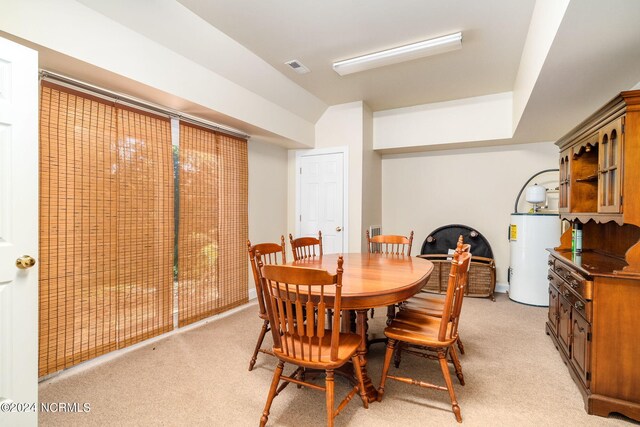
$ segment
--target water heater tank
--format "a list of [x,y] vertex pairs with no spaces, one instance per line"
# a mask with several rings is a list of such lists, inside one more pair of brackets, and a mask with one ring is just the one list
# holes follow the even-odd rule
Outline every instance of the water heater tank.
[[510,237],[510,273],[509,298],[518,302],[538,306],[548,306],[548,299],[547,259],[549,254],[545,249],[555,247],[560,240],[560,220],[558,214],[511,214]]

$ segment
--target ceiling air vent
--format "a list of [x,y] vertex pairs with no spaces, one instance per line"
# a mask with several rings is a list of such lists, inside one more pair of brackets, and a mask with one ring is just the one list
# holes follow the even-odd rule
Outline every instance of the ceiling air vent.
[[291,60],[284,63],[297,73],[300,74],[305,74],[310,72],[310,70],[300,62],[297,60]]

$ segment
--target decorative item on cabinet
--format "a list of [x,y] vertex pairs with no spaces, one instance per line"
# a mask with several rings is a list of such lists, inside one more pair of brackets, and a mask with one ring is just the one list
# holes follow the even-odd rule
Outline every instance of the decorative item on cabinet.
[[[637,308],[640,302],[640,90],[622,93],[584,121],[556,143],[560,150],[560,217],[572,224],[561,236],[559,246],[550,251],[548,276],[549,286],[549,311],[546,328],[583,396],[587,413],[606,416],[615,411],[640,422],[640,364],[634,363],[640,353],[640,319]],[[574,224],[582,224],[582,252],[575,251],[576,242],[572,239]]]
[[582,224],[578,221],[574,221],[572,229],[572,253],[577,254],[582,253]]

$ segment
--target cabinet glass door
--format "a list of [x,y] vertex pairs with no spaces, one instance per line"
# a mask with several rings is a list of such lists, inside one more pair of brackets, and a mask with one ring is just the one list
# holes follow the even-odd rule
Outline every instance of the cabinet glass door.
[[617,213],[621,212],[621,168],[620,170],[623,138],[623,118],[621,117],[602,128],[599,133],[599,169],[598,192],[598,212],[607,213]]

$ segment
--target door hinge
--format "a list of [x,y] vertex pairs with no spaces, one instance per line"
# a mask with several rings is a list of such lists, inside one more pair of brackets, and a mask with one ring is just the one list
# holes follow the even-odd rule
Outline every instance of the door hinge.
[[302,173],[302,167],[300,167],[299,172],[301,175]]
[[586,372],[586,380],[589,381],[591,380],[591,374],[590,372]]
[[623,197],[621,194],[620,199],[620,204],[622,207],[623,203]]
[[299,220],[301,223],[302,219],[302,217],[300,214],[299,216]]
[[587,332],[587,341],[589,341],[590,342],[592,338],[592,335],[590,331],[588,334]]
[[624,134],[625,130],[625,124],[622,124],[621,129],[621,133]]

